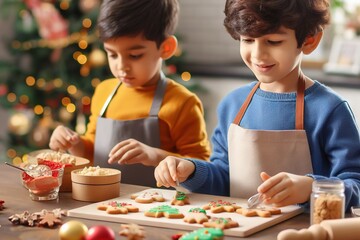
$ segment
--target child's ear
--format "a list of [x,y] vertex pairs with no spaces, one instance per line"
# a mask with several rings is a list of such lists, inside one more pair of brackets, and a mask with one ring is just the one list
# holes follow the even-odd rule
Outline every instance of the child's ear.
[[174,35],[170,35],[172,36],[167,37],[163,42],[160,47],[161,51],[161,58],[165,60],[168,59],[174,55],[177,48],[178,42],[177,44],[177,39]]
[[321,40],[323,35],[323,31],[320,31],[313,36],[309,36],[306,38],[302,48],[303,53],[305,54],[309,54],[314,51],[317,47]]

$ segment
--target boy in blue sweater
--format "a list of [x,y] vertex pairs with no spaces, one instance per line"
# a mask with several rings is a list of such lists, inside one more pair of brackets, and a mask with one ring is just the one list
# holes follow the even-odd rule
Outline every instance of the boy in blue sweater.
[[329,88],[303,74],[300,67],[302,55],[311,53],[318,46],[323,34],[323,28],[329,23],[329,4],[327,0],[226,0],[224,26],[232,37],[240,42],[240,54],[245,63],[252,71],[258,80],[233,91],[223,99],[218,107],[218,124],[212,136],[213,153],[209,162],[171,157],[167,157],[159,164],[154,173],[158,184],[168,187],[175,186],[177,181],[182,182],[182,186],[194,192],[245,198],[258,192],[262,194],[267,204],[272,204],[278,207],[294,204],[306,203],[310,199],[313,181],[319,179],[342,179],[345,185],[346,208],[355,205],[360,205],[359,197],[360,191],[360,137],[358,128],[349,104]]

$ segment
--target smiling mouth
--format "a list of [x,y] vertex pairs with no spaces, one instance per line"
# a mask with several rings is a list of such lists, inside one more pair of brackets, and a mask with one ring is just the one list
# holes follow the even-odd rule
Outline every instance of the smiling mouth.
[[275,66],[274,64],[270,65],[254,64],[255,67],[261,72],[266,72],[271,70],[273,66]]
[[119,79],[123,82],[129,82],[134,78],[130,77],[119,77]]

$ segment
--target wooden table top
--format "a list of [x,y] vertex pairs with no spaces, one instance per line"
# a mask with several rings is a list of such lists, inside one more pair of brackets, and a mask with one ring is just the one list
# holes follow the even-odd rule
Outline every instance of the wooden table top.
[[[51,229],[36,227],[27,227],[12,224],[8,219],[11,215],[21,213],[27,210],[31,212],[37,212],[44,209],[51,210],[58,208],[68,210],[84,206],[90,203],[73,200],[70,192],[65,193],[61,192],[58,200],[37,202],[30,199],[28,191],[23,187],[21,183],[19,170],[14,169],[0,162],[0,200],[5,200],[5,208],[0,213],[0,238],[8,240],[26,240],[30,239],[45,240],[59,240],[58,232],[60,228]],[[279,232],[286,229],[297,229],[308,228],[310,219],[308,214],[304,213],[278,224],[274,226],[254,234],[245,239],[267,240],[276,239]],[[146,238],[144,239],[153,240],[171,240],[172,235],[182,233],[186,231],[167,228],[161,228],[144,226]],[[115,231],[116,239],[127,239],[118,235],[120,228],[120,224],[116,223],[67,217],[62,217],[63,224],[70,220],[76,220],[82,222],[89,228],[98,225],[105,225],[111,228]],[[147,188],[146,187],[123,184],[121,186],[121,193],[137,192]],[[235,237],[225,237],[226,240],[239,239]]]

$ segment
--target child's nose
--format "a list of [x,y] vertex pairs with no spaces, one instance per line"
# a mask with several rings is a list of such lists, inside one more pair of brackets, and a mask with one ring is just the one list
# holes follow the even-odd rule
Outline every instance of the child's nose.
[[125,73],[130,71],[130,67],[126,66],[123,66],[120,70],[124,72],[125,72]]
[[119,61],[117,65],[118,72],[119,71],[126,72],[130,71],[130,67],[129,66],[126,62],[121,59],[119,59]]
[[261,44],[259,43],[257,43],[253,45],[252,54],[252,56],[258,59],[261,59],[265,54],[266,56],[266,51],[265,47]]

